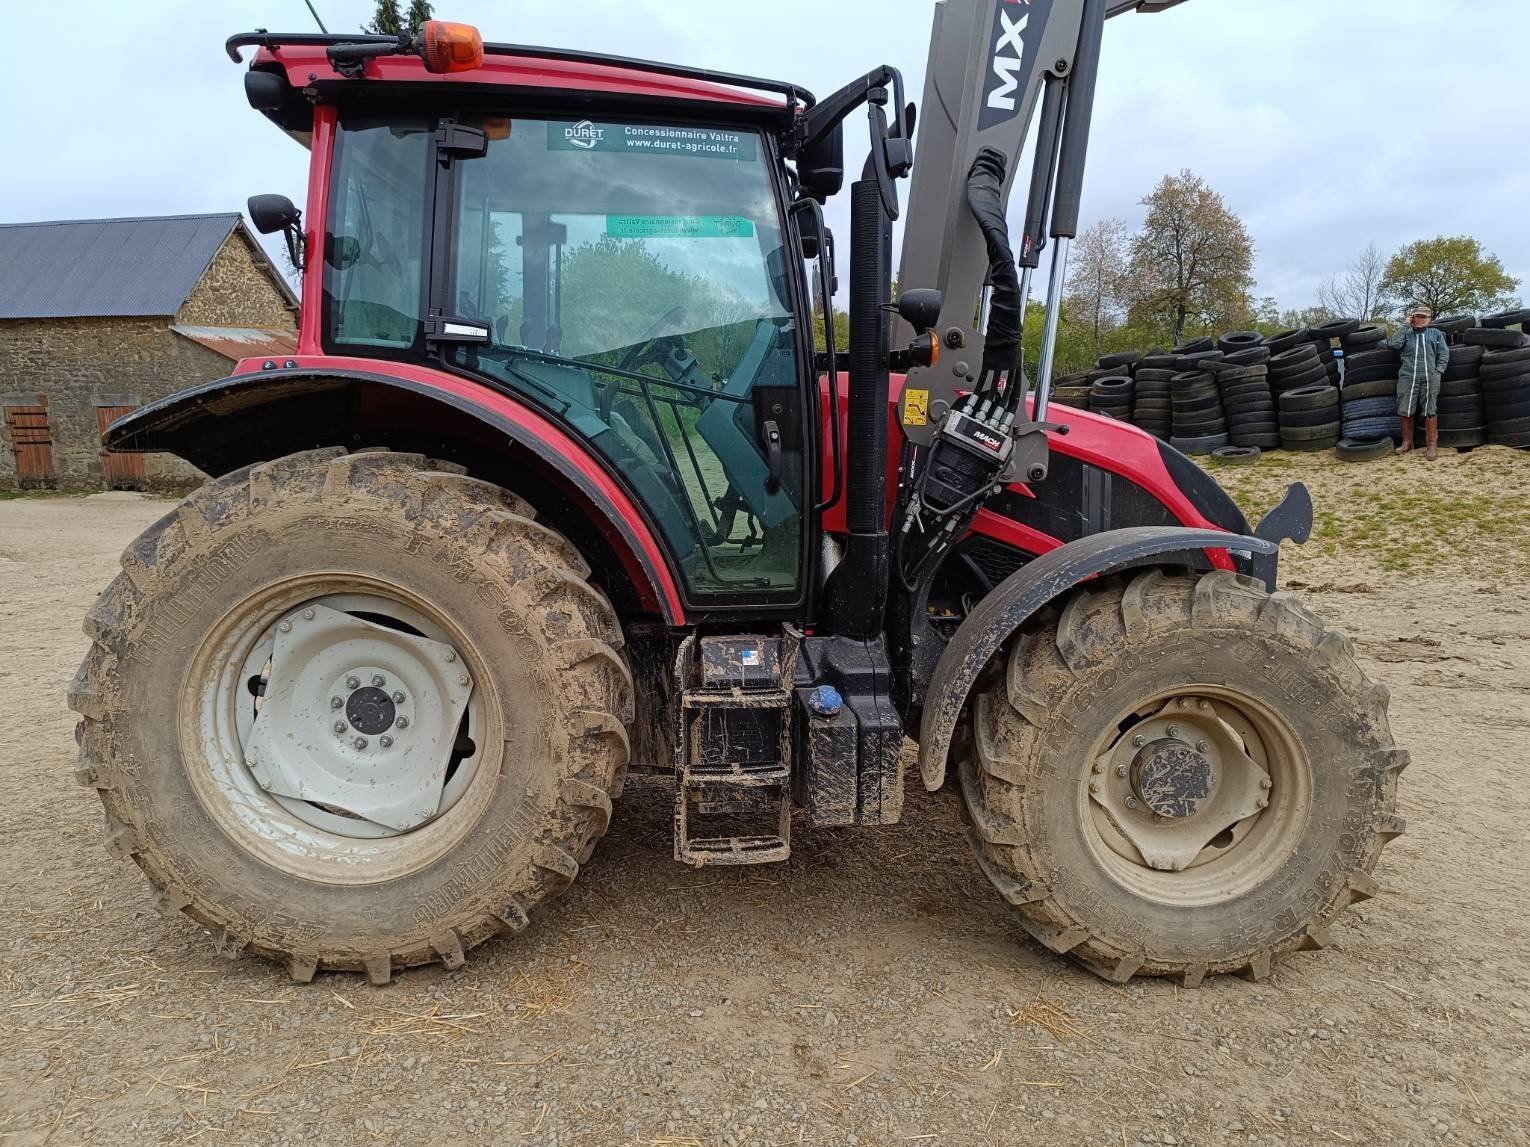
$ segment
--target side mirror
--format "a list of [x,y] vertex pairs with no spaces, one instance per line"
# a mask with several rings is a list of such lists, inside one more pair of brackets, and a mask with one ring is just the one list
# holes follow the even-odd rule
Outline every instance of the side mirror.
[[844,151],[842,122],[828,132],[816,143],[804,149],[797,157],[797,172],[802,187],[809,196],[822,204],[840,191],[844,181]]
[[824,242],[824,221],[821,207],[815,199],[810,197],[799,199],[792,204],[790,213],[795,221],[800,256],[805,261],[811,261],[819,258]]
[[301,213],[288,197],[278,194],[261,194],[250,197],[247,202],[247,211],[256,230],[263,234],[270,234],[280,231],[284,232],[289,255],[293,264],[300,271],[305,265],[303,236],[301,229]]
[[262,194],[249,197],[247,204],[248,214],[256,230],[263,234],[271,234],[300,224],[301,213],[287,196],[276,194]]
[[901,292],[897,302],[899,316],[918,332],[925,332],[933,329],[938,322],[943,302],[943,295],[938,289],[928,288],[915,288]]

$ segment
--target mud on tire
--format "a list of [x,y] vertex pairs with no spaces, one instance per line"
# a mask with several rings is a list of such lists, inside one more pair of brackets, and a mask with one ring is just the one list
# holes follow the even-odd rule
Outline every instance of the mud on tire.
[[[588,568],[564,537],[535,523],[530,506],[505,491],[418,456],[333,449],[308,452],[247,468],[206,484],[137,539],[122,556],[123,571],[99,598],[84,627],[93,642],[68,697],[79,714],[80,782],[97,790],[105,806],[107,847],[142,867],[166,911],[184,911],[207,928],[226,956],[250,950],[281,962],[302,982],[319,970],[360,970],[380,984],[397,969],[439,959],[448,969],[462,964],[465,951],[494,934],[525,929],[528,911],[569,884],[609,823],[612,794],[627,761],[633,692],[616,617],[604,596],[586,583]],[[264,627],[326,587],[354,594],[358,585],[407,596],[448,635],[474,680],[480,721],[472,781],[429,822],[381,842],[340,837],[338,844],[287,816],[266,792],[226,801],[213,764],[231,756],[210,733],[197,670],[217,641],[237,642],[230,620],[245,614]]]
[[[1394,810],[1397,775],[1409,758],[1394,743],[1386,719],[1387,691],[1369,681],[1357,666],[1350,643],[1284,593],[1267,594],[1259,581],[1225,571],[1186,577],[1153,570],[1078,593],[1012,642],[995,680],[975,701],[970,738],[959,752],[961,782],[981,867],[1033,937],[1117,983],[1137,974],[1177,977],[1191,987],[1208,975],[1241,971],[1261,980],[1276,960],[1294,950],[1326,946],[1331,922],[1348,905],[1376,894],[1372,873],[1384,845],[1405,829]],[[1125,857],[1120,833],[1090,791],[1115,776],[1108,753],[1166,697],[1208,699],[1210,715],[1234,722],[1250,757],[1266,756],[1268,803],[1220,854],[1224,832],[1181,871],[1161,871]]]

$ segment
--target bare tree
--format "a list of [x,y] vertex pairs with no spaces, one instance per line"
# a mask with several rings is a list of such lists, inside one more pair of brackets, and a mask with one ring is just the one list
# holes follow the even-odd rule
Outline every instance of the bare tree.
[[1072,308],[1092,325],[1096,358],[1102,351],[1102,333],[1107,326],[1119,320],[1125,309],[1125,291],[1128,275],[1131,238],[1127,225],[1119,219],[1105,219],[1094,224],[1079,236],[1072,248],[1067,285],[1067,296]]
[[1317,304],[1332,319],[1359,319],[1369,321],[1380,316],[1382,309],[1381,285],[1386,271],[1386,259],[1375,243],[1371,242],[1341,275],[1330,276],[1318,287]]
[[1253,243],[1241,219],[1228,209],[1221,196],[1188,168],[1176,176],[1166,176],[1142,203],[1148,210],[1142,231],[1133,240],[1131,261],[1132,315],[1182,340],[1188,324],[1228,327],[1250,321],[1252,306]]

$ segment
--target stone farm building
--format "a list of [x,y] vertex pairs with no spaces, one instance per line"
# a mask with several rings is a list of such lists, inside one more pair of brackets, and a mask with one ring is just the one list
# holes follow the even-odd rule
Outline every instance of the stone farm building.
[[104,455],[100,445],[101,431],[120,414],[186,387],[227,375],[239,357],[291,354],[295,350],[297,299],[236,213],[0,225],[0,486],[83,488],[177,484],[196,479],[197,471],[167,455]]

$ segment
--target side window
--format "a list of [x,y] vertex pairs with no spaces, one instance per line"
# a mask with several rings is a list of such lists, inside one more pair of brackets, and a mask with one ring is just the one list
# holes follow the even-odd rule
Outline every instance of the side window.
[[329,342],[339,350],[403,350],[415,348],[420,340],[428,134],[425,123],[386,122],[346,117],[337,140],[329,226],[324,249],[326,330]]
[[458,361],[551,406],[618,469],[658,521],[694,595],[786,593],[800,585],[804,487],[797,329],[790,303],[784,235],[762,141],[755,134],[702,127],[515,118],[489,145],[488,154],[459,165],[452,305],[458,316],[480,321],[493,332],[490,346],[455,349]]

